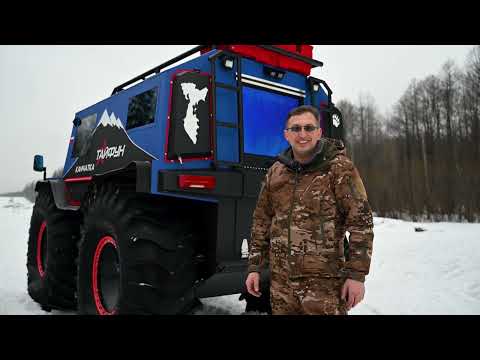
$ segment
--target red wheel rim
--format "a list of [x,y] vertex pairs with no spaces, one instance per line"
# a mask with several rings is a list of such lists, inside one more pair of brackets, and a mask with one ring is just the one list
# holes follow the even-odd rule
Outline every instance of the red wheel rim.
[[43,236],[45,232],[47,223],[45,222],[47,221],[43,221],[40,227],[37,237],[37,251],[36,255],[37,264],[37,268],[41,278],[45,277],[45,270],[44,265],[42,259],[42,248]]
[[100,315],[112,315],[116,314],[116,310],[108,311],[103,304],[101,295],[99,287],[98,277],[99,273],[99,263],[102,252],[108,244],[112,245],[117,250],[117,244],[115,240],[110,236],[104,236],[100,241],[97,246],[94,254],[94,258],[92,272],[92,287],[95,304],[97,310]]

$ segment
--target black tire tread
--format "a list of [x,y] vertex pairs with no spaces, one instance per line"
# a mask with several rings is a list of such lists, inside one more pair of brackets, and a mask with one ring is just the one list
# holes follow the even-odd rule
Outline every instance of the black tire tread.
[[97,189],[88,202],[88,207],[84,209],[85,215],[79,245],[79,254],[82,258],[78,262],[78,272],[79,312],[88,314],[92,313],[91,299],[85,290],[87,288],[88,276],[89,272],[84,268],[88,254],[86,248],[92,248],[91,242],[97,241],[92,234],[96,231],[99,235],[111,232],[115,235],[120,249],[122,265],[122,287],[118,308],[118,314],[171,314],[178,313],[188,307],[189,297],[195,278],[195,271],[193,261],[193,237],[189,224],[166,214],[152,197],[126,192],[111,184],[107,184]]
[[[64,211],[56,208],[51,191],[44,189],[40,189],[33,209],[29,232],[29,236],[27,256],[27,276],[28,292],[32,299],[40,304],[42,308],[64,309],[68,310],[76,309],[76,272],[75,259],[77,255],[76,250],[76,243],[79,237],[79,215],[72,211]],[[48,260],[45,277],[41,279],[38,273],[36,261],[36,248],[39,226],[45,219],[47,223],[47,230],[48,238],[47,242]]]

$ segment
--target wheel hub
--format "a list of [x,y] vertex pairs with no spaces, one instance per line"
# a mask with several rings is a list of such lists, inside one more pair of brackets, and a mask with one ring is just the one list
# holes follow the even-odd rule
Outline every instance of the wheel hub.
[[116,241],[110,236],[105,236],[100,241],[97,246],[94,257],[92,276],[92,282],[95,304],[98,312],[102,315],[112,315],[116,313],[116,309],[119,297],[120,283],[120,265]]

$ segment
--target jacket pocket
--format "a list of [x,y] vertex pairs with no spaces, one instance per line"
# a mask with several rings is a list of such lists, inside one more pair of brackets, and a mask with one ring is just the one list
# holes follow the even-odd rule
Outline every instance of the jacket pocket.
[[334,234],[335,232],[335,223],[333,219],[331,220],[326,219],[323,215],[318,215],[318,221],[314,230],[311,244],[306,250],[298,263],[300,268],[299,272],[305,275],[334,276],[338,276],[339,271],[338,254],[338,248]]
[[333,259],[328,254],[310,255],[305,254],[299,262],[300,265],[298,271],[302,276],[317,276],[334,277],[338,276],[339,272],[338,262]]

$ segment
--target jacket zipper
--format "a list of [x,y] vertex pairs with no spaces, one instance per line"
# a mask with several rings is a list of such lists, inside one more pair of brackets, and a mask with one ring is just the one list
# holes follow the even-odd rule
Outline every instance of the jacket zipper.
[[295,176],[294,187],[293,191],[292,200],[289,213],[288,226],[288,257],[292,256],[291,251],[291,226],[292,216],[294,203],[295,201],[296,189],[298,182],[299,169],[295,169]]
[[[320,241],[323,241],[325,237],[324,234],[324,219],[322,215],[319,215],[320,225],[320,234],[321,236]],[[315,248],[318,255],[318,240],[316,236],[315,238]]]

